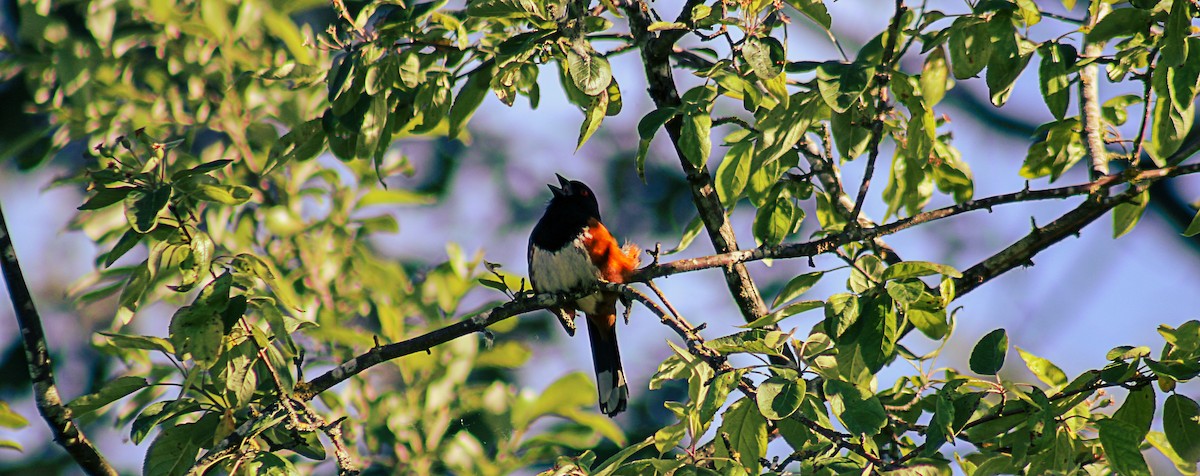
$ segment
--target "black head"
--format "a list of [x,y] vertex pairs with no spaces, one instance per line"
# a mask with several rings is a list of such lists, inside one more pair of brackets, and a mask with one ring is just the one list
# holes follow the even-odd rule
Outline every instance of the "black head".
[[595,218],[600,221],[599,207],[595,195],[587,185],[579,181],[569,180],[556,173],[560,184],[559,188],[549,183],[548,185],[553,195],[548,206],[548,211],[552,208],[574,209],[585,214],[587,218]]
[[570,242],[587,226],[590,219],[600,220],[598,202],[592,190],[582,182],[569,180],[556,173],[560,186],[548,185],[553,194],[548,204],[545,213],[533,230],[531,241],[544,249],[556,250]]

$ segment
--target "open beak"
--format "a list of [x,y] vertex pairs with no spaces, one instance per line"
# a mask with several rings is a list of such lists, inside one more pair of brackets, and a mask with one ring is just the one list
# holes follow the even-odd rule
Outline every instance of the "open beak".
[[557,187],[551,184],[547,184],[555,197],[560,197],[572,195],[573,190],[569,180],[558,174],[555,175],[559,181],[560,187]]

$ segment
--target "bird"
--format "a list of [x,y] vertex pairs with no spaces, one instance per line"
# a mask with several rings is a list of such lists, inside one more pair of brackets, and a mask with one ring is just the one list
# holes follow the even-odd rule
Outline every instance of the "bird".
[[[592,190],[584,183],[555,174],[560,186],[548,185],[553,194],[543,215],[531,232],[528,248],[530,280],[534,291],[538,293],[564,292],[582,289],[599,282],[625,283],[640,263],[638,246],[631,244],[620,246],[601,220],[597,199]],[[577,310],[584,312],[591,346],[601,412],[611,417],[626,409],[629,393],[621,362],[616,333],[616,303],[619,298],[617,293],[600,291],[557,309],[552,309],[570,335],[574,335],[574,317]]]

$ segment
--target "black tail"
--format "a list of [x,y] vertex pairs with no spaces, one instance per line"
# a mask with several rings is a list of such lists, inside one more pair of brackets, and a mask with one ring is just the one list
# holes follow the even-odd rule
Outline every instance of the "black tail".
[[611,327],[604,326],[604,322],[598,325],[594,320],[592,315],[587,317],[588,329],[596,376],[600,409],[605,415],[614,416],[626,408],[629,393],[621,363],[616,335],[615,318],[607,322],[615,322]]

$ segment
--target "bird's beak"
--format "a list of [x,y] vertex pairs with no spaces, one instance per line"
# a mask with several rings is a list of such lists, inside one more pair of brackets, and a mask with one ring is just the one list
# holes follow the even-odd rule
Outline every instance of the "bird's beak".
[[555,175],[559,181],[561,187],[557,187],[553,185],[548,185],[555,197],[569,196],[573,193],[573,189],[569,180],[558,174]]

